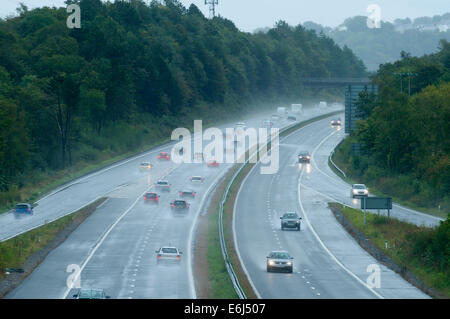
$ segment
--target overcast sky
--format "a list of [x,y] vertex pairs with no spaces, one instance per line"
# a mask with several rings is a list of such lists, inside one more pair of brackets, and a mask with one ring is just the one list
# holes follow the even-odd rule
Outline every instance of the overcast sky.
[[[342,23],[346,18],[358,15],[368,15],[367,8],[370,4],[377,4],[381,9],[381,20],[391,22],[398,18],[413,18],[425,16],[441,15],[450,11],[450,0],[220,0],[216,11],[221,15],[233,21],[241,30],[249,32],[261,27],[272,27],[277,20],[284,20],[293,25],[309,21],[313,21],[322,25],[334,27]],[[64,6],[64,0],[0,0],[0,16],[4,18],[9,14],[14,14],[16,8],[21,1],[31,8],[42,6]],[[204,0],[180,0],[187,8],[191,3],[195,4],[209,17],[208,9],[204,4]]]

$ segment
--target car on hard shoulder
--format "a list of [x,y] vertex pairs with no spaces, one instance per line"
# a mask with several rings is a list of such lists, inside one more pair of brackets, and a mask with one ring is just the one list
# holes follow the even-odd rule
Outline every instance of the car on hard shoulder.
[[266,261],[267,272],[278,271],[285,271],[291,273],[293,272],[293,259],[287,251],[273,251],[267,256]]
[[176,200],[170,203],[171,209],[176,210],[185,210],[189,209],[189,203],[188,203],[184,200]]
[[191,177],[190,181],[193,183],[201,183],[205,180],[200,176],[194,176],[192,177]]
[[158,263],[162,261],[176,262],[180,262],[181,260],[181,256],[182,254],[177,247],[162,247],[155,251],[157,260],[157,264]]
[[353,184],[350,193],[351,198],[363,197],[367,197],[369,194],[368,188],[363,184]]
[[300,151],[298,155],[298,159],[299,163],[310,163],[311,156],[308,151]]
[[179,196],[182,198],[186,197],[195,198],[196,194],[196,192],[192,190],[185,190],[183,191],[179,191]]
[[78,299],[110,299],[111,297],[106,295],[104,289],[92,289],[80,288],[82,289],[78,289],[77,293],[73,295],[73,298]]
[[144,200],[147,202],[152,202],[157,203],[159,202],[159,198],[160,196],[156,193],[151,192],[147,192],[144,196]]
[[139,165],[139,169],[142,171],[151,170],[153,167],[151,163],[149,162],[144,162]]
[[25,203],[17,203],[15,207],[13,211],[15,212],[13,213],[24,214],[33,214],[33,208],[31,204]]
[[170,187],[171,187],[170,183],[166,180],[160,180],[155,184],[155,188],[158,189],[162,190],[160,191],[170,192]]
[[160,154],[159,152],[158,159],[161,160],[168,160],[166,161],[170,160],[170,155],[166,152],[161,152]]
[[297,213],[293,212],[286,212],[281,218],[280,216],[281,224],[281,230],[290,229],[294,229],[300,231],[301,229],[301,219],[302,219]]

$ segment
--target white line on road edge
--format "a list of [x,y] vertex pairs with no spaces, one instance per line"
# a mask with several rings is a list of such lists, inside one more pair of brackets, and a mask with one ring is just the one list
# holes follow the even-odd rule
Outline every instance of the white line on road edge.
[[[259,160],[258,163],[254,165],[251,169],[247,174],[241,183],[235,199],[233,210],[232,222],[233,240],[236,252],[242,268],[249,282],[258,298],[258,299],[262,299],[260,294],[253,282],[247,269],[246,268],[240,253],[237,239],[236,234],[236,226],[235,228],[236,220],[236,214],[237,210],[236,207],[240,193],[246,181],[252,173],[255,168],[261,164]],[[308,124],[302,127],[283,137],[280,143],[292,135],[297,133],[314,124],[318,122],[316,121]],[[309,119],[304,121],[312,120],[312,118]]]
[[225,173],[229,171],[226,169],[217,177],[206,191],[203,197],[195,216],[189,233],[188,240],[188,256],[187,256],[189,268],[189,282],[191,290],[192,299],[197,299],[194,278],[192,263],[193,238],[193,237],[197,224],[198,218],[205,202],[209,197],[211,189],[216,186],[218,181],[222,178]]
[[[309,228],[317,240],[323,248],[338,265],[354,278],[361,284],[372,292],[376,296],[381,299],[384,299],[384,297],[378,293],[372,288],[365,283],[356,275],[337,259],[337,258],[326,246],[323,242],[318,235],[310,222],[306,211],[303,206],[301,198],[301,181],[304,174],[304,170],[302,170],[298,180],[298,200],[299,204]],[[314,155],[317,150],[323,142],[336,133],[337,132],[333,132],[333,133],[329,135],[316,147],[310,157],[314,157]]]
[[[93,248],[81,266],[79,271],[73,279],[71,284],[63,295],[61,299],[66,299],[70,291],[73,287],[74,283],[76,283],[79,277],[86,266],[97,250],[101,245],[107,237],[120,221],[129,213],[148,190],[148,187],[133,203],[107,230]],[[168,175],[175,170],[178,166],[176,166],[166,175]]]
[[[340,177],[336,175],[332,176],[328,174],[319,168],[314,158],[315,157],[311,155],[313,164],[318,171],[333,181],[337,182],[344,186],[349,187],[350,187],[350,184],[349,184],[344,181]],[[428,218],[434,219],[436,220],[445,221],[445,219],[443,218],[413,210],[395,203],[393,203],[393,206],[410,212],[414,214]],[[319,144],[317,148],[321,146],[330,136],[329,136]],[[339,169],[336,165],[334,166]],[[335,133],[339,132],[341,131],[337,131]]]

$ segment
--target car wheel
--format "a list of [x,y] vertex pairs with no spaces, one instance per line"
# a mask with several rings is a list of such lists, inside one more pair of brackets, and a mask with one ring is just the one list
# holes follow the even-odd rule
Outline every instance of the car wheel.
[[284,230],[284,228],[282,224],[281,226],[281,230]]
[[268,265],[267,268],[267,272],[271,272],[271,269]]
[[289,273],[293,273],[293,267],[291,267],[289,271]]
[[300,231],[300,226],[301,225],[297,226],[297,230]]

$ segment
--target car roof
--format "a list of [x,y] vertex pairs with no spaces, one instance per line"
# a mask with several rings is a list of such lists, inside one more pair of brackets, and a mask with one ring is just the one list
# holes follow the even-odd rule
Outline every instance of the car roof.
[[309,154],[309,152],[304,150],[303,151],[299,151],[299,154]]
[[364,184],[353,184],[353,186],[362,186],[366,187],[366,185]]
[[168,181],[166,180],[158,180],[158,183],[162,182],[163,183],[168,183]]

